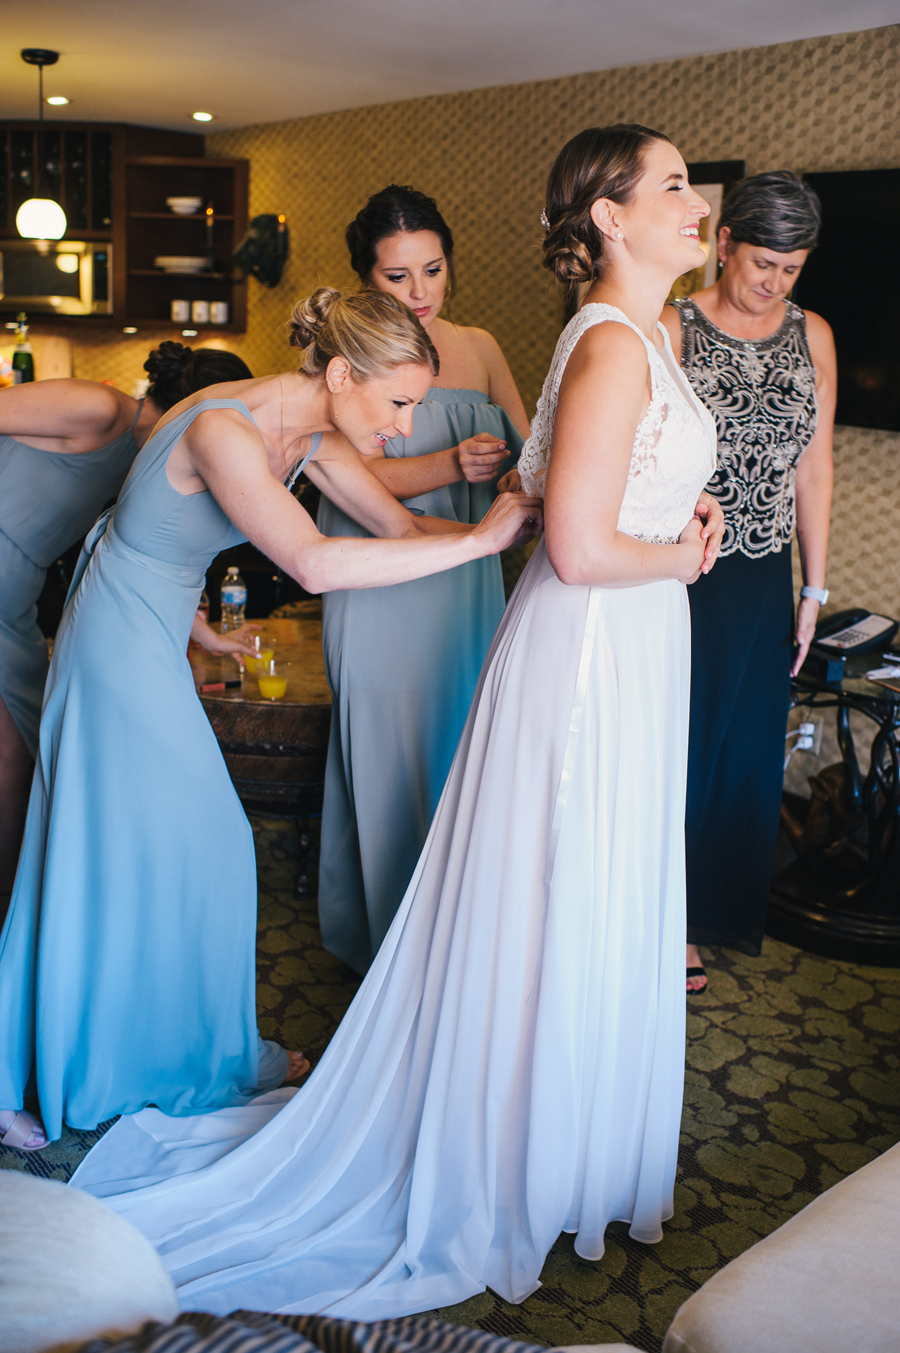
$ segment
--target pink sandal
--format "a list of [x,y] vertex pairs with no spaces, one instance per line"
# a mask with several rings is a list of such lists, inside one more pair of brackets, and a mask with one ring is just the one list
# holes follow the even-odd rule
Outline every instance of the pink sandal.
[[39,1144],[31,1145],[27,1144],[36,1127],[43,1136],[44,1132],[43,1126],[35,1116],[23,1110],[16,1111],[12,1122],[0,1138],[0,1145],[13,1148],[18,1150],[30,1152],[44,1149],[49,1143],[45,1136],[43,1141]]

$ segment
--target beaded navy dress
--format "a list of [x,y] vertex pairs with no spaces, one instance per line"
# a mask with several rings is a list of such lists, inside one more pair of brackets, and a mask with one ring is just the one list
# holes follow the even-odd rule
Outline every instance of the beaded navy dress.
[[682,325],[682,369],[717,424],[717,470],[707,487],[725,511],[726,531],[717,566],[688,589],[692,622],[692,679],[686,822],[688,941],[760,953],[779,821],[793,637],[792,539],[796,523],[794,482],[797,464],[817,428],[816,374],[808,346],[803,311],[788,301],[779,330],[762,341],[740,339],[718,329],[688,297],[675,303]]

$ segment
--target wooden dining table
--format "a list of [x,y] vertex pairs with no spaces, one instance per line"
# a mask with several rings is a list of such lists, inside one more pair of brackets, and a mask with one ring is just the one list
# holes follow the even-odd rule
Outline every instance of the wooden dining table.
[[295,619],[270,619],[257,622],[263,646],[273,648],[277,668],[286,666],[287,686],[284,696],[274,700],[262,696],[256,678],[229,656],[216,656],[192,645],[188,654],[198,695],[215,733],[237,793],[247,811],[297,819],[300,835],[301,861],[298,896],[312,895],[310,820],[321,811],[331,716],[331,696],[324,670],[321,618],[312,617]]

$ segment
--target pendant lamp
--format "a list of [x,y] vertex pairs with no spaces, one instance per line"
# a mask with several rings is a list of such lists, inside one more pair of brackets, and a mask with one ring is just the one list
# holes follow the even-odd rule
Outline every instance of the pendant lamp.
[[[60,239],[65,233],[67,226],[66,216],[60,204],[48,196],[35,196],[23,202],[16,213],[16,227],[21,237],[35,239]],[[44,180],[43,119],[44,102],[43,91],[43,67],[57,63],[60,53],[47,49],[28,49],[21,50],[21,57],[27,64],[39,66],[39,78],[38,193],[42,189]]]

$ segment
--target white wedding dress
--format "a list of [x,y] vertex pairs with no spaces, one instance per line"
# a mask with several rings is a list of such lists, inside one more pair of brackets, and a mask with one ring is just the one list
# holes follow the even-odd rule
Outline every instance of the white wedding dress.
[[[513,1303],[534,1292],[545,1257],[562,1231],[575,1232],[578,1254],[598,1259],[610,1219],[627,1221],[635,1239],[656,1242],[672,1207],[683,1086],[685,921],[683,828],[689,695],[689,615],[685,587],[674,580],[613,589],[562,585],[539,544],[497,630],[434,822],[405,899],[365,981],[316,1070],[301,1091],[274,1091],[246,1106],[183,1119],[148,1110],[119,1121],[87,1157],[72,1180],[137,1225],[164,1256],[185,1307],[221,1313],[239,1308],[377,1319],[451,1305],[489,1287]],[[664,351],[647,342],[653,396],[637,435],[618,527],[646,541],[674,541],[684,528],[715,465],[715,426],[679,372],[666,338]],[[594,323],[629,320],[609,305],[583,308],[562,333],[520,467],[528,490],[542,490],[561,374],[578,337]]]

